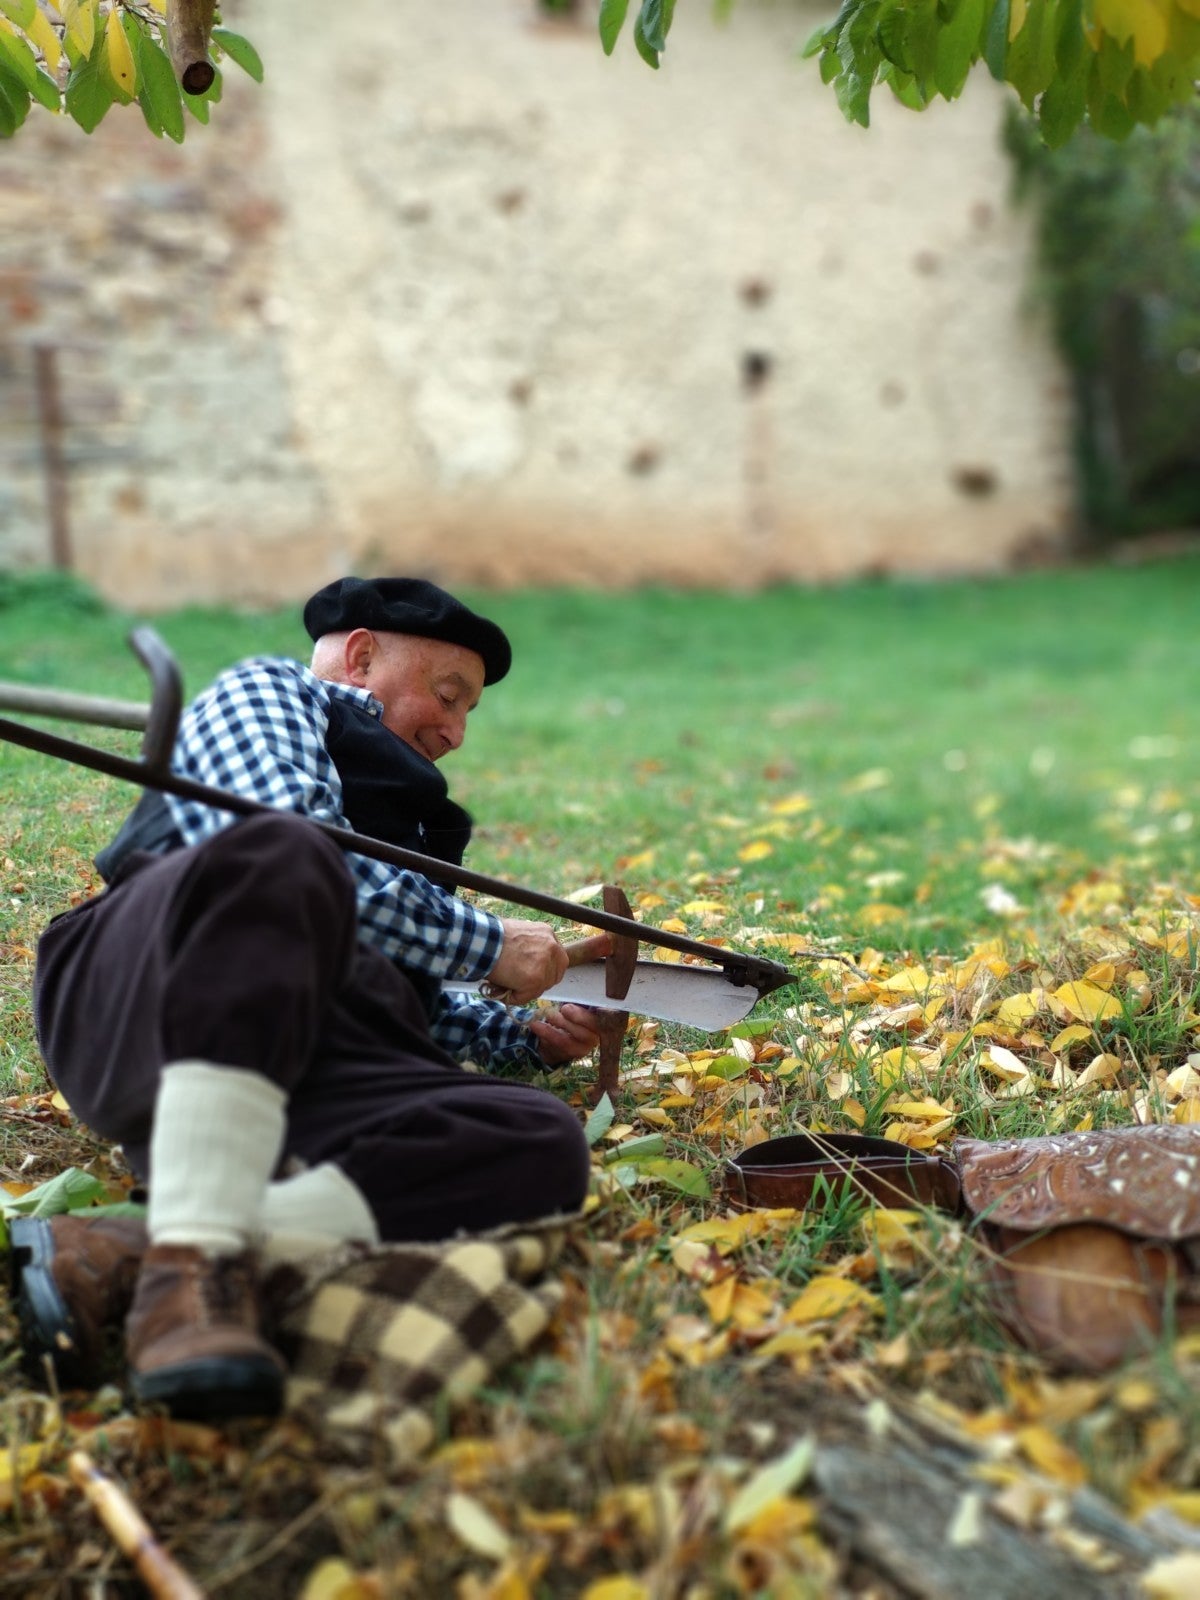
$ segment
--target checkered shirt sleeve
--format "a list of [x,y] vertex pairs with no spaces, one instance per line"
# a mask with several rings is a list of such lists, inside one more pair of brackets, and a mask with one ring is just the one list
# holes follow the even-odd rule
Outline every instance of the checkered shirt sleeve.
[[509,1011],[496,1002],[443,993],[431,1024],[431,1034],[457,1060],[469,1059],[495,1075],[546,1067],[538,1050],[536,1038],[527,1031],[522,1020],[534,1015],[531,1008]]
[[[325,683],[296,661],[257,657],[228,670],[191,704],[182,720],[172,762],[175,771],[198,782],[251,797],[272,806],[344,828],[351,826],[342,809],[342,784],[325,746],[331,696],[342,696],[379,714],[379,704],[366,691]],[[480,978],[492,969],[504,941],[501,922],[419,875],[348,851],[346,859],[356,885],[361,936],[404,965],[437,977]],[[199,843],[233,821],[231,813],[168,796],[174,818],[186,845]],[[438,1040],[448,1049],[451,1036],[458,1041],[452,1053],[460,1057],[473,1018],[449,1018]],[[510,1047],[523,1032],[511,1022],[499,1029]],[[507,1018],[500,1007],[500,1018],[491,1018],[492,1030]]]

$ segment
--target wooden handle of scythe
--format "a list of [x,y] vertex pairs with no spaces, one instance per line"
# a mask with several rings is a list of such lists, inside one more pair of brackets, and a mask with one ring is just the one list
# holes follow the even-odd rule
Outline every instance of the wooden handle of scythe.
[[[567,955],[569,967],[607,959],[611,954],[614,938],[609,933],[602,933],[565,944],[563,948]],[[497,987],[485,981],[480,987],[481,994],[486,998],[506,1003],[512,991]]]
[[607,958],[612,952],[614,937],[606,932],[567,943],[563,946],[568,958],[568,966],[573,967]]
[[209,44],[215,9],[215,0],[166,0],[166,33],[171,64],[184,91],[193,96],[204,94],[212,84],[215,76],[215,69],[209,57]]

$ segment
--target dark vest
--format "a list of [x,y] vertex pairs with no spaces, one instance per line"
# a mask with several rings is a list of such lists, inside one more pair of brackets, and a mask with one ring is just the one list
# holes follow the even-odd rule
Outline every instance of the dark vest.
[[[325,747],[339,774],[343,793],[343,812],[354,831],[458,865],[472,833],[469,814],[448,798],[446,781],[435,765],[392,733],[365,708],[332,696]],[[95,866],[107,884],[116,882],[136,851],[161,854],[183,846],[164,796],[146,789],[114,840],[95,857]],[[431,1012],[440,989],[437,979],[404,968]]]

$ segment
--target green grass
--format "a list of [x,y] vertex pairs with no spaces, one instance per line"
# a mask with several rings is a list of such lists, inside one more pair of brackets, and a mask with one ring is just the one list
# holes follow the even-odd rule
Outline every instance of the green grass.
[[[740,1283],[782,1307],[810,1281],[856,1260],[878,1303],[817,1337],[818,1353],[754,1367],[763,1332],[716,1324],[704,1277],[689,1277],[676,1258],[677,1236],[694,1220],[724,1217],[721,1161],[747,1139],[806,1127],[896,1134],[899,1102],[924,1096],[950,1107],[954,1133],[986,1138],[1128,1122],[1138,1095],[1170,1114],[1162,1082],[1198,1045],[1195,949],[1200,746],[1190,723],[1200,696],[1200,637],[1193,623],[1200,562],[1042,573],[978,583],[874,583],[756,595],[528,593],[472,596],[512,633],[516,666],[473,715],[466,746],[445,765],[453,790],[479,819],[468,865],[555,894],[620,880],[645,918],[782,956],[805,948],[845,959],[819,966],[800,957],[799,983],[760,1004],[755,1061],[707,1077],[696,1051],[729,1046],[673,1026],[629,1039],[616,1119],[702,1172],[714,1187],[705,1201],[644,1177],[625,1195],[605,1167],[598,1208],[578,1240],[558,1342],[485,1390],[443,1433],[483,1437],[492,1456],[468,1486],[514,1531],[520,1506],[576,1519],[570,1567],[528,1580],[537,1597],[582,1593],[590,1577],[651,1568],[660,1539],[645,1508],[668,1479],[689,1485],[699,1520],[686,1572],[713,1597],[749,1593],[727,1574],[752,1555],[719,1532],[719,1509],[743,1463],[809,1425],[806,1408],[848,1361],[859,1382],[1028,1420],[1042,1373],[1007,1341],[983,1290],[977,1243],[959,1223],[931,1217],[912,1261],[872,1263],[863,1207],[852,1195],[729,1254]],[[0,1081],[11,1094],[42,1082],[28,1015],[31,949],[47,918],[96,885],[88,862],[133,802],[126,786],[0,745]],[[1140,1368],[1145,1395],[1132,1411],[1114,1383],[1080,1411],[1047,1387],[1047,1415],[1097,1485],[1118,1499],[1145,1492],[1145,1477],[1190,1487],[1200,1421],[1187,1362],[1165,1353]],[[0,579],[0,678],[125,697],[144,696],[144,679],[124,640],[132,623],[65,579]],[[413,1593],[455,1593],[467,1558],[445,1535],[445,1494],[464,1486],[442,1460],[381,1489],[370,1536],[331,1511],[268,1570],[256,1595],[299,1593],[313,1559],[335,1546],[361,1567],[379,1563],[389,1540],[416,1563]],[[265,614],[190,609],[152,619],[178,658],[190,692],[242,655],[308,652],[293,607]],[[1119,1009],[1073,1046],[1050,1048],[1063,1020],[1046,1002],[1015,1031],[997,1021],[1001,1001],[1079,979],[1107,956]],[[993,939],[1004,954],[945,991],[943,1010],[915,1029],[891,1013],[914,997],[881,985],[919,964],[937,981]],[[827,1558],[807,1545],[769,1553],[783,1593],[826,1593]],[[990,1040],[1022,1054],[1037,1080],[1029,1096],[1006,1097],[981,1054]],[[234,1527],[274,1526],[249,1477],[232,1479],[224,1518]],[[582,1108],[592,1069],[579,1064],[542,1080]],[[160,1508],[184,1546],[208,1512],[187,1500]],[[1099,1052],[1119,1063],[1110,1093],[1073,1082]],[[0,1161],[9,1177],[21,1168],[23,1124],[6,1126]],[[679,1050],[679,1071],[639,1079],[629,1070]],[[78,736],[134,752],[135,736],[80,728]],[[900,1081],[880,1072],[884,1057],[905,1045]],[[695,1069],[690,1098],[672,1080]]]
[[[1059,896],[1091,872],[1115,873],[1131,896],[1164,879],[1185,889],[1194,882],[1200,826],[1200,743],[1190,727],[1200,692],[1200,637],[1192,622],[1200,565],[1183,561],[1162,566],[1040,574],[979,584],[869,584],[817,591],[782,589],[762,595],[519,593],[482,600],[513,635],[517,662],[508,681],[486,694],[462,751],[446,766],[455,790],[479,820],[470,865],[558,893],[609,878],[665,897],[657,919],[700,897],[726,899],[732,919],[923,952],[952,949],[1006,927],[1053,928]],[[41,579],[0,589],[0,675],[34,683],[140,697],[142,673],[123,643],[131,619],[100,609],[60,581]],[[56,837],[66,819],[71,847],[98,845],[127,802],[121,787],[5,750],[3,828],[45,838],[26,801],[32,793],[50,798]],[[291,609],[263,615],[190,610],[155,619],[194,692],[228,661],[255,652],[305,653],[307,642]],[[1001,884],[1026,911],[1011,918],[989,913],[980,895],[988,884]],[[811,809],[779,817],[770,807],[801,793]],[[744,862],[738,851],[761,838],[772,853]]]

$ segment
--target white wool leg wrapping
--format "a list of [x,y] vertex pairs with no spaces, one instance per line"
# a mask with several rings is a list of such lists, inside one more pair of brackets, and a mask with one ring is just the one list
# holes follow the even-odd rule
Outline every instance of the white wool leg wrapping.
[[149,1235],[153,1244],[192,1245],[214,1253],[233,1253],[244,1249],[255,1237],[266,1188],[278,1161],[285,1133],[285,1092],[257,1073],[198,1061],[182,1061],[164,1068],[156,1103],[150,1149]]
[[375,1217],[360,1189],[333,1163],[323,1163],[293,1177],[269,1184],[262,1207],[260,1247],[266,1261],[293,1259],[320,1253],[348,1240],[378,1243],[379,1233]]

